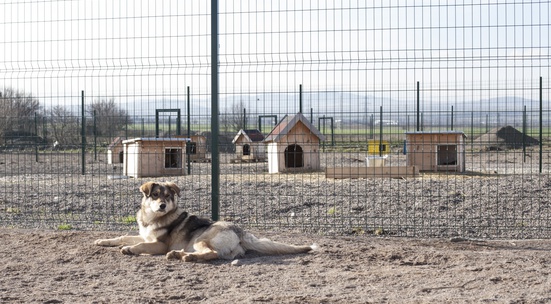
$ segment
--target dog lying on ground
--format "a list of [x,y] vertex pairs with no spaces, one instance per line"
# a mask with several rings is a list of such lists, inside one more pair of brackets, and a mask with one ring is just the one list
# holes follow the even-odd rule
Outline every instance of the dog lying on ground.
[[272,241],[264,238],[259,239],[230,222],[219,221],[215,222],[189,214],[177,205],[177,198],[180,194],[180,189],[173,183],[168,182],[162,183],[148,182],[139,187],[143,195],[141,208],[137,213],[137,221],[139,225],[139,236],[122,236],[111,239],[101,239],[94,241],[97,246],[121,246],[121,253],[131,255],[149,254],[154,255],[166,254],[167,259],[180,259],[187,262],[202,262],[217,259],[230,259],[244,255],[246,251],[251,250],[268,255],[306,253],[316,248],[316,244],[309,246],[295,246]]

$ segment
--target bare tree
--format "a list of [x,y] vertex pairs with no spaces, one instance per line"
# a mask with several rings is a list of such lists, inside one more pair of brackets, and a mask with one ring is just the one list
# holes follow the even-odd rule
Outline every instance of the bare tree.
[[[115,102],[114,98],[104,100],[99,100],[89,105],[87,111],[90,116],[95,117],[96,135],[101,136],[114,137],[120,135],[121,132],[125,130],[126,126],[131,123],[131,119],[125,110],[120,108]],[[88,122],[89,126],[93,122]]]
[[229,113],[221,113],[221,124],[226,132],[237,132],[241,129],[245,128],[244,124],[245,106],[243,101],[238,102],[234,102],[232,105]]
[[21,91],[17,91],[12,88],[5,88],[0,97],[0,138],[5,139],[6,134],[23,133],[29,134],[34,132],[34,125],[35,113],[39,113],[40,105],[39,101],[32,96]]
[[51,133],[54,141],[57,141],[58,144],[63,146],[70,145],[78,145],[80,141],[80,129],[79,120],[77,116],[73,113],[68,110],[64,107],[60,106],[54,106],[51,110],[46,113],[50,118],[49,122]]

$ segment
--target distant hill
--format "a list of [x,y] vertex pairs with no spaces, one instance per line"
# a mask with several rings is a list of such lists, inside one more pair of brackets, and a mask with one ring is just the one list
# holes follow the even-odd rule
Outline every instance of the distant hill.
[[[360,121],[379,120],[380,107],[383,106],[383,120],[392,120],[404,125],[407,121],[412,123],[415,118],[417,105],[415,100],[400,100],[366,94],[329,91],[323,92],[303,92],[302,101],[302,112],[308,117],[311,112],[316,118],[325,115],[341,121]],[[525,98],[507,96],[478,100],[464,100],[452,102],[422,101],[421,105],[423,120],[426,125],[451,123],[451,109],[453,105],[454,117],[454,122],[460,124],[469,124],[473,119],[475,124],[497,124],[511,122],[518,124],[522,118],[522,112],[525,105],[528,113],[535,113],[539,108],[539,101]],[[231,113],[233,105],[243,103],[249,116],[270,115],[276,115],[280,118],[287,114],[294,114],[300,111],[299,92],[293,93],[273,93],[230,95],[222,95],[219,101],[219,111],[222,115]],[[152,96],[150,100],[142,98],[131,101],[118,103],[133,117],[144,117],[154,119],[155,115],[155,109],[181,109],[181,116],[187,115],[187,102],[185,98],[179,99],[158,99]],[[191,114],[194,119],[203,121],[209,118],[211,114],[211,108],[210,99],[191,99]],[[71,106],[72,110],[78,113],[79,106]],[[544,105],[549,108],[549,101],[544,101]]]

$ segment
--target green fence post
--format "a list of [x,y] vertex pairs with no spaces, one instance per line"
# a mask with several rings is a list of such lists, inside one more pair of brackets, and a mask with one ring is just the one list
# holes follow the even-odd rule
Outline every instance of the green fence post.
[[[191,87],[187,86],[187,137],[190,141],[188,142],[191,142],[191,129],[190,113],[191,109],[190,102],[190,88]],[[187,155],[187,172],[189,176],[191,173],[191,157],[189,149],[186,149]]]
[[94,160],[97,161],[97,119],[96,110],[94,110],[93,115],[93,123],[94,141]]
[[34,117],[35,137],[35,141],[34,139],[35,145],[35,162],[37,162],[39,161],[38,156],[38,144],[39,146],[38,137],[37,114],[35,111],[34,116]]
[[540,75],[539,88],[539,171],[540,175],[542,172],[542,167],[543,161],[542,163],[543,155],[543,117],[542,112],[543,114],[543,87],[542,89],[543,83],[543,79]]
[[219,120],[218,97],[219,99],[218,82],[218,49],[219,45],[218,40],[218,0],[212,0],[211,3],[211,60],[211,78],[212,84],[211,119],[212,148],[211,185],[212,189],[211,193],[212,205],[212,220],[217,221],[219,218],[219,179],[220,169],[219,146]]
[[81,93],[81,174],[85,176],[85,156],[86,140],[85,131],[86,129],[85,124],[86,126],[85,119],[85,111],[84,94],[84,90],[82,90]]
[[416,112],[417,110],[416,116],[417,120],[416,124],[416,131],[420,131],[420,84],[418,80],[417,83],[417,107]]

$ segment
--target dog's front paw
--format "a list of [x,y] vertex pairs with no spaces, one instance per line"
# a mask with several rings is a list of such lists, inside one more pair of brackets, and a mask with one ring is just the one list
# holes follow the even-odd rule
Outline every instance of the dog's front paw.
[[171,251],[166,254],[166,258],[167,260],[174,259],[181,259],[182,257],[182,253],[179,251],[174,250],[172,251]]
[[95,241],[94,244],[98,246],[105,246],[103,247],[113,246],[112,243],[113,242],[109,239],[99,239]]
[[183,261],[186,262],[196,262],[198,261],[198,257],[196,255],[188,253],[186,253],[182,258]]
[[134,255],[134,254],[131,250],[132,246],[125,246],[120,249],[120,251],[121,253],[127,255]]

